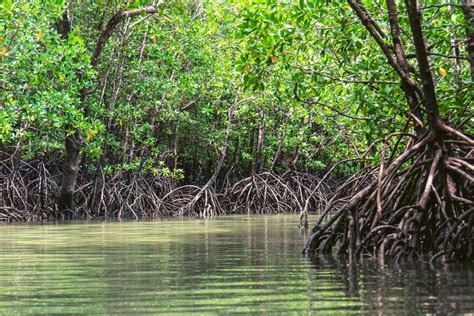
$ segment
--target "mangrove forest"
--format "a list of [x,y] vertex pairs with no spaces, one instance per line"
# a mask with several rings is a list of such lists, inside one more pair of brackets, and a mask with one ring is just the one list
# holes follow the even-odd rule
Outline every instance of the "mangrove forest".
[[473,315],[474,303],[474,0],[0,0],[0,315],[55,314],[173,314],[186,315],[269,314],[298,315],[326,314]]
[[385,256],[398,263],[419,260],[431,263],[474,260],[474,2],[470,0],[297,0],[96,0],[2,0],[0,4],[0,222],[69,222],[73,220],[158,220],[170,217],[207,219],[230,215],[294,214],[294,225],[308,234],[297,253],[313,258],[330,252],[354,259]]

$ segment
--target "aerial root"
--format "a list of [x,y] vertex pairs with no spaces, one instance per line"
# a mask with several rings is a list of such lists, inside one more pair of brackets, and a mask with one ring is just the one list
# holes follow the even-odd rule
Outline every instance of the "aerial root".
[[0,221],[41,221],[57,219],[79,219],[104,218],[133,219],[155,217],[161,215],[156,212],[161,202],[161,197],[177,186],[175,182],[163,177],[143,177],[137,174],[125,173],[118,175],[105,175],[101,167],[97,175],[83,175],[78,178],[78,187],[75,193],[76,208],[74,212],[58,213],[57,208],[57,194],[61,176],[60,172],[49,172],[55,169],[54,165],[48,165],[42,162],[34,161],[29,162],[17,161],[11,165],[3,164],[0,176]]
[[474,256],[474,221],[473,150],[473,146],[466,141],[450,143],[450,150],[446,150],[445,142],[436,144],[432,136],[428,134],[416,143],[411,145],[397,158],[390,162],[384,160],[384,166],[372,166],[351,177],[329,196],[329,201],[325,208],[304,248],[304,254],[312,256],[316,253],[329,253],[336,247],[339,253],[354,256],[371,255],[390,255],[397,261],[429,255],[433,264],[438,259],[472,260]]
[[154,218],[164,216],[195,216],[210,217],[230,213],[268,214],[273,213],[300,213],[303,223],[307,218],[307,214],[324,208],[327,202],[326,198],[334,184],[330,180],[322,181],[321,176],[290,171],[280,175],[271,172],[255,173],[249,177],[225,186],[218,190],[212,185],[197,186],[193,185],[178,186],[177,182],[158,176],[145,176],[132,172],[126,172],[118,174],[106,174],[99,165],[95,174],[81,174],[77,180],[78,186],[75,193],[75,211],[59,213],[57,209],[57,197],[61,176],[56,164],[36,160],[29,162],[11,159],[11,164],[4,164],[0,173],[0,221],[41,221],[59,219],[81,219],[104,218],[129,219]]
[[292,213],[299,212],[303,215],[306,205],[306,213],[309,210],[315,211],[323,206],[326,201],[325,197],[330,188],[328,184],[318,185],[320,178],[311,174],[289,171],[281,175],[269,172],[265,172],[258,174],[254,173],[250,176],[239,181],[225,190],[223,199],[225,204],[230,213],[246,213],[259,214],[282,213]]
[[187,185],[176,188],[163,197],[160,206],[159,211],[170,216],[190,216],[211,217],[224,214],[225,213],[221,206],[219,196],[217,195],[212,187],[205,187],[201,188],[193,185]]

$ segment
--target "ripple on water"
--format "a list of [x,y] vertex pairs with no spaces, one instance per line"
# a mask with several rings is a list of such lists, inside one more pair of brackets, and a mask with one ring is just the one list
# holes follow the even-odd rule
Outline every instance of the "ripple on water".
[[0,314],[100,313],[104,314],[127,313],[195,313],[204,314],[227,313],[310,313],[327,314],[378,313],[382,314],[455,313],[459,314],[474,312],[474,269],[472,265],[455,265],[441,271],[432,271],[421,265],[396,269],[388,266],[380,268],[368,260],[353,267],[330,257],[322,257],[310,262],[299,254],[306,237],[297,228],[297,215],[274,215],[270,216],[227,216],[210,220],[194,219],[139,222],[77,223],[34,225],[0,225]]

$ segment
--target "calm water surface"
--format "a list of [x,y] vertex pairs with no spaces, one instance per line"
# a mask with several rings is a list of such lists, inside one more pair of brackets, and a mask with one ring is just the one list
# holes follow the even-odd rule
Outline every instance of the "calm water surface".
[[187,314],[191,312],[202,314],[272,313],[289,314],[419,314],[474,314],[474,265],[454,265],[434,270],[422,265],[403,267],[379,266],[369,260],[353,267],[333,258],[322,257],[311,262],[299,255],[306,236],[297,229],[297,218],[294,214],[269,216],[243,216],[221,217],[209,220],[181,219],[143,222],[78,223],[34,225],[0,225],[0,315],[70,313],[131,314],[142,313]]

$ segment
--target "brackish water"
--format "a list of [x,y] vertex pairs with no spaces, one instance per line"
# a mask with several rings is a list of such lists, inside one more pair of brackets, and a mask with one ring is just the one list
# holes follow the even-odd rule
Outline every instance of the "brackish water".
[[202,314],[265,313],[296,314],[415,314],[474,314],[474,265],[451,265],[433,270],[424,265],[397,267],[387,265],[383,266],[368,260],[357,265],[348,265],[331,257],[322,257],[312,262],[299,255],[306,236],[297,229],[297,215],[275,215],[271,216],[232,216],[206,220],[200,219],[172,219],[150,222],[127,222],[0,225],[0,315],[69,313],[104,314],[170,313],[187,314],[191,312]]

